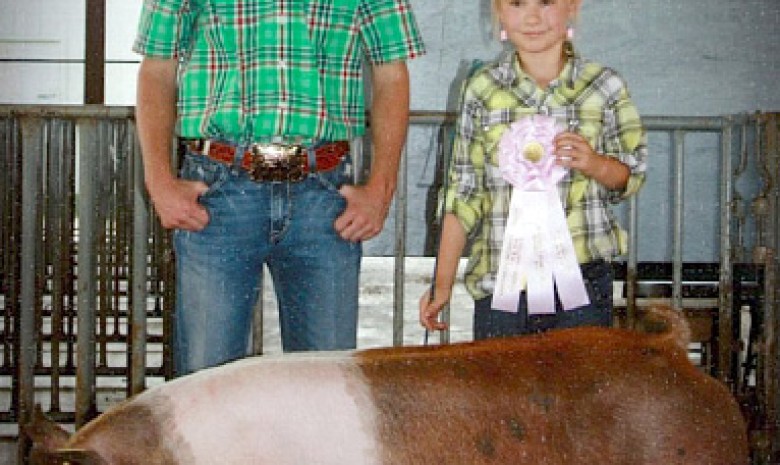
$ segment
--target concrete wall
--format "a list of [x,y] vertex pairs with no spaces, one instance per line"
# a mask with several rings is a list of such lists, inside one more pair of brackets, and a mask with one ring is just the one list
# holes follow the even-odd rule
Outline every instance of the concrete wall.
[[[761,110],[780,110],[780,94],[775,83],[780,73],[780,2],[776,0],[708,0],[704,2],[660,0],[584,0],[574,42],[583,55],[613,67],[622,73],[629,83],[634,98],[641,112],[650,115],[718,115]],[[413,62],[412,72],[415,79],[413,104],[416,109],[439,109],[447,107],[449,89],[462,60],[492,58],[499,49],[489,32],[489,0],[412,0],[429,49],[427,56]]]

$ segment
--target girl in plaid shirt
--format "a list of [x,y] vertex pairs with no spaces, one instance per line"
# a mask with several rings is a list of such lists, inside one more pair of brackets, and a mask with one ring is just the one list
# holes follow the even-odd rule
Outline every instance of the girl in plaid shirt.
[[[502,39],[514,46],[493,61],[476,70],[464,85],[444,206],[444,214],[436,274],[432,288],[420,299],[420,323],[429,330],[446,329],[437,316],[450,299],[459,260],[468,243],[469,261],[465,276],[465,285],[475,301],[474,339],[520,334],[581,325],[610,325],[612,320],[612,258],[626,252],[626,236],[607,207],[637,192],[645,179],[646,135],[623,80],[615,71],[577,56],[571,43],[572,27],[580,8],[581,0],[492,0],[493,14]],[[553,148],[556,163],[568,169],[568,173],[557,185],[575,251],[591,304],[564,312],[557,297],[555,313],[529,316],[526,292],[522,291],[516,313],[497,310],[491,305],[512,190],[512,186],[502,178],[498,168],[498,141],[511,123],[534,114],[548,115],[567,122],[568,129],[554,137]]]

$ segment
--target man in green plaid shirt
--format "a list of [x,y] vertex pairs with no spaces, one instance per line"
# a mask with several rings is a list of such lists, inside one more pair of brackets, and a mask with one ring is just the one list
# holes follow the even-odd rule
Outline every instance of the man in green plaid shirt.
[[[252,311],[258,298],[263,265],[268,265],[277,295],[284,351],[352,349],[356,343],[358,280],[362,241],[377,235],[382,229],[396,185],[398,163],[408,124],[409,86],[405,61],[425,53],[409,0],[145,0],[133,49],[144,56],[139,73],[137,115],[147,188],[163,227],[173,228],[177,268],[177,310],[174,347],[176,372],[182,374],[246,355]],[[370,100],[372,169],[364,185],[353,185],[347,143],[365,134],[366,99]],[[187,152],[178,178],[170,167],[171,139],[176,135],[186,141]],[[364,69],[370,69],[370,95],[364,95]]]

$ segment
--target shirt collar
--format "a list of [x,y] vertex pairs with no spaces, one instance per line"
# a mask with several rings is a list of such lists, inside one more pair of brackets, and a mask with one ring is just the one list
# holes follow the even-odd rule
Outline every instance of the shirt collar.
[[[516,86],[523,81],[533,82],[532,78],[522,70],[517,54],[512,50],[507,50],[500,55],[496,66],[492,71],[493,78],[500,85],[508,88]],[[552,88],[558,87],[561,83],[566,83],[568,87],[573,88],[574,84],[581,74],[585,63],[583,59],[572,49],[568,59],[563,69],[557,78],[550,82],[549,87]]]

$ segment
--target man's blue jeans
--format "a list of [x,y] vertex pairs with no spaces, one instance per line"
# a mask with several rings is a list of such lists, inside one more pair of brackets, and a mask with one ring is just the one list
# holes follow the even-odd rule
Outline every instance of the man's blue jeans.
[[181,375],[248,355],[253,310],[262,288],[262,266],[266,263],[272,277],[279,305],[283,351],[353,349],[356,345],[359,267],[362,253],[360,245],[341,239],[332,225],[347,204],[337,189],[350,180],[344,160],[335,170],[312,174],[299,183],[256,183],[245,172],[199,155],[187,154],[181,172],[181,178],[204,181],[210,188],[200,199],[210,215],[209,225],[200,232],[177,230],[174,235],[177,277],[174,356],[176,373]]

